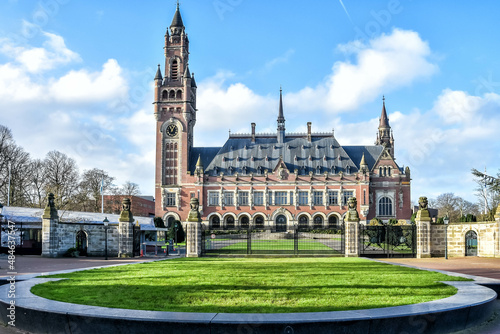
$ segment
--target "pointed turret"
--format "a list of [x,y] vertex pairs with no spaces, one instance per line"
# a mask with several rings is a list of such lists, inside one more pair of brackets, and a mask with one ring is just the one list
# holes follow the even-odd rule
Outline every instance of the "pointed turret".
[[175,27],[180,28],[184,28],[184,26],[180,12],[179,7],[179,2],[177,2],[176,12],[175,13],[171,24],[170,27],[173,34],[173,29],[171,29]]
[[279,108],[279,112],[277,120],[278,141],[278,143],[282,143],[284,142],[285,132],[285,120],[283,112],[282,94],[282,90],[280,86],[280,95]]
[[360,163],[360,171],[364,173],[368,171],[368,166],[365,160],[365,154],[363,153]]
[[191,78],[192,79],[191,82],[191,87],[196,88],[197,88],[197,86],[195,80],[194,73],[193,71]]
[[388,149],[391,156],[394,157],[394,140],[392,136],[392,132],[391,128],[389,124],[389,117],[388,119],[385,103],[385,95],[383,98],[383,103],[382,110],[379,122],[378,133],[377,138],[376,145],[382,145]]
[[202,163],[201,160],[201,155],[199,155],[198,159],[196,164],[195,173],[199,175],[202,174],[203,174],[203,168],[204,168]]
[[186,69],[184,73],[184,78],[187,79],[191,79],[191,75],[189,70],[189,66],[186,66]]
[[385,105],[385,96],[383,96],[383,104],[382,111],[379,124],[379,128],[385,127],[390,128]]
[[154,80],[158,80],[162,81],[163,80],[160,67],[160,64],[158,64],[158,67]]

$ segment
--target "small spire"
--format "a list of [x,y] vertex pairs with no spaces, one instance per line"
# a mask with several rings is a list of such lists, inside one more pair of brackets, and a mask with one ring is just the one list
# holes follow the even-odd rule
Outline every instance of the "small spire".
[[278,129],[280,130],[284,130],[284,126],[285,120],[283,112],[282,92],[282,90],[281,85],[280,87],[280,93],[279,110],[279,114],[277,119],[278,125]]
[[361,166],[365,166],[367,165],[365,159],[365,155],[363,152],[362,158],[360,164],[360,168]]
[[200,153],[197,161],[196,166],[197,169],[200,168],[202,169],[203,167],[203,165],[201,161],[201,155]]
[[380,119],[379,128],[383,128],[382,127],[386,128],[390,127],[389,125],[389,121],[387,115],[385,104],[385,96],[383,96],[383,105]]
[[162,80],[161,70],[160,68],[160,64],[158,64],[158,67],[154,80]]
[[191,78],[191,75],[189,70],[189,66],[186,66],[186,69],[184,73],[184,78]]
[[191,87],[197,88],[197,87],[194,76],[194,71],[191,76]]

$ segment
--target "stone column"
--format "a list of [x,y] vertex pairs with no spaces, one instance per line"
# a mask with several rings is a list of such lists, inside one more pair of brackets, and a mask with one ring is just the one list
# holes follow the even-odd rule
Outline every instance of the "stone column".
[[420,197],[419,202],[419,209],[415,218],[417,229],[417,250],[416,258],[431,258],[430,241],[430,225],[431,219],[430,214],[428,208],[428,204],[427,197]]
[[496,210],[495,219],[497,227],[497,232],[495,233],[496,237],[495,241],[494,239],[495,247],[495,257],[500,257],[500,204],[499,204]]
[[348,201],[349,210],[344,224],[345,228],[345,257],[359,257],[358,243],[359,245],[359,215],[357,211],[357,201],[355,197],[351,197]]
[[202,242],[201,238],[202,232],[201,219],[199,211],[199,201],[197,198],[193,197],[190,202],[190,206],[191,208],[186,225],[186,229],[187,233],[186,238],[186,257],[200,257],[202,254]]
[[131,205],[130,199],[124,198],[122,202],[122,210],[120,214],[119,220],[118,233],[119,231],[118,257],[133,257],[133,225],[134,219],[132,213],[130,209]]
[[55,207],[54,200],[54,195],[50,192],[47,197],[47,204],[44,210],[42,217],[42,257],[58,257],[58,242],[57,231],[59,224],[59,220],[58,213]]

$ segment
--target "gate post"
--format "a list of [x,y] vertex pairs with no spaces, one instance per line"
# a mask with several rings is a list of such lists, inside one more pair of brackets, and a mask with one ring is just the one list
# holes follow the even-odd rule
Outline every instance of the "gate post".
[[187,234],[186,243],[186,257],[200,257],[202,254],[202,230],[201,219],[199,211],[199,202],[198,198],[192,197],[190,201],[190,206],[191,208],[186,225]]
[[124,198],[122,202],[122,210],[120,214],[118,231],[119,233],[118,257],[133,257],[133,224],[134,220],[133,215],[130,209],[131,207],[131,202],[129,198]]
[[349,210],[348,211],[347,218],[345,222],[345,257],[359,257],[359,251],[358,247],[359,243],[359,215],[357,211],[357,201],[355,197],[351,197],[348,201]]
[[428,202],[427,197],[419,197],[419,209],[415,218],[417,229],[417,249],[416,258],[431,258],[430,245],[430,223],[431,219],[430,214],[428,208]]
[[500,202],[497,208],[495,216],[494,216],[497,226],[496,240],[494,240],[495,246],[495,257],[500,257]]
[[42,257],[58,257],[58,237],[57,232],[59,224],[58,225],[59,220],[58,213],[55,208],[54,199],[54,195],[50,192],[47,197],[47,204],[44,210],[42,217]]

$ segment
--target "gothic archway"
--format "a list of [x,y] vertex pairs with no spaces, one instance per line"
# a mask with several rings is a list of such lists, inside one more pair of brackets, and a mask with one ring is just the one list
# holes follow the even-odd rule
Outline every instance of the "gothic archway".
[[76,247],[79,252],[79,255],[82,256],[87,256],[87,249],[88,245],[87,234],[83,231],[81,230],[77,232],[76,237]]
[[285,215],[281,214],[276,217],[276,232],[286,232],[287,228],[287,219]]
[[465,234],[465,244],[466,248],[465,252],[465,256],[477,256],[478,240],[476,231],[470,230]]

